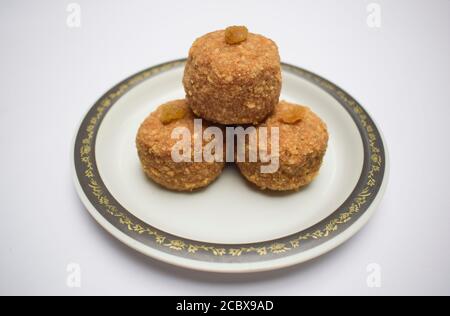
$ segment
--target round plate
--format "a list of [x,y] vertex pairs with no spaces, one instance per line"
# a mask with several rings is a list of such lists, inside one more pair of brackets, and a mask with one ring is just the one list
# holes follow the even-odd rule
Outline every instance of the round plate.
[[281,268],[309,260],[334,248],[356,233],[368,220],[380,200],[386,185],[388,165],[386,148],[379,130],[364,108],[342,89],[325,79],[306,70],[283,63],[283,82],[282,99],[308,106],[326,122],[330,136],[328,148],[319,176],[308,186],[298,192],[288,194],[260,192],[246,182],[233,165],[227,166],[220,178],[206,189],[192,193],[177,193],[166,190],[148,180],[141,169],[135,146],[135,137],[139,126],[146,116],[162,103],[185,97],[181,82],[185,60],[179,60],[152,67],[123,80],[98,100],[83,119],[75,138],[74,151],[74,177],[77,190],[88,211],[107,231],[129,246],[151,257],[180,266],[199,270],[221,272],[253,272]]

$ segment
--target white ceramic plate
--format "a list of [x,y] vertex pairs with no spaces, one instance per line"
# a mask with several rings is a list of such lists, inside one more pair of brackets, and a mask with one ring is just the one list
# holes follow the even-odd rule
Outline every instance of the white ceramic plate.
[[387,152],[380,132],[366,111],[348,94],[332,83],[310,72],[291,65],[283,64],[283,82],[282,99],[307,105],[326,122],[330,136],[328,148],[320,173],[313,183],[297,193],[285,194],[266,193],[258,191],[246,183],[234,166],[228,166],[219,179],[206,189],[193,193],[176,193],[163,189],[146,178],[141,169],[135,146],[135,137],[139,126],[145,117],[159,105],[167,101],[185,97],[181,82],[185,60],[178,60],[153,67],[127,78],[102,96],[85,116],[75,137],[74,152],[74,177],[77,190],[88,211],[107,231],[129,246],[147,255],[171,264],[199,270],[221,272],[252,272],[276,269],[300,263],[318,256],[334,248],[352,236],[367,222],[381,198],[386,186],[388,169]]

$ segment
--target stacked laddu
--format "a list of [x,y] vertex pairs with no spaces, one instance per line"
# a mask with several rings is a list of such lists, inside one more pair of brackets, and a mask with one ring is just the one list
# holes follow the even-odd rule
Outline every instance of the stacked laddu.
[[260,168],[264,163],[259,159],[255,162],[238,162],[237,166],[245,178],[259,188],[278,191],[287,191],[296,190],[310,183],[318,173],[327,147],[328,133],[325,123],[308,108],[279,100],[282,83],[280,59],[277,45],[271,40],[261,35],[249,33],[246,27],[234,26],[226,29],[206,34],[195,41],[190,50],[184,73],[183,83],[187,99],[170,102],[161,106],[142,123],[137,136],[138,153],[144,170],[148,177],[168,189],[179,191],[190,191],[207,186],[220,175],[224,166],[224,162],[209,162],[175,163],[171,156],[171,148],[175,141],[171,139],[171,132],[174,127],[184,126],[193,131],[193,119],[198,117],[203,119],[203,128],[214,125],[221,127],[228,125],[254,125],[257,131],[263,127],[277,127],[279,131],[279,168],[274,173],[262,173]]

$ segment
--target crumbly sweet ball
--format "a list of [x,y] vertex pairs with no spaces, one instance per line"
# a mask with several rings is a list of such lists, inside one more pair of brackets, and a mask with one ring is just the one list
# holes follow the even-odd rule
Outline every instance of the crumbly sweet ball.
[[[277,46],[273,41],[261,35],[248,33],[245,40],[234,44],[229,44],[226,39],[226,30],[221,30],[204,35],[196,40],[191,47],[183,78],[183,82],[187,101],[193,112],[204,119],[223,124],[256,124],[262,121],[271,113],[278,102],[281,89],[281,72],[280,59]],[[243,38],[240,31],[228,31],[232,36],[233,42]]]
[[230,26],[232,27],[228,27],[225,31],[225,37],[226,43],[231,45],[236,44],[238,44],[246,40],[248,36],[248,29],[244,26]]
[[[279,127],[279,169],[274,173],[262,173],[260,167],[268,163],[256,162],[237,162],[237,166],[245,178],[263,190],[288,191],[296,190],[310,183],[317,175],[321,166],[327,147],[328,139],[328,133],[325,123],[316,115],[309,108],[282,101],[276,107],[273,113],[268,117],[266,121],[257,127],[258,131],[262,127],[267,127],[269,132],[272,127]],[[286,113],[301,113],[290,116]],[[268,146],[270,152],[271,148]]]
[[[192,136],[192,146],[191,151],[194,155],[194,119],[196,118],[188,106],[185,100],[175,100],[162,105],[155,111],[149,115],[141,125],[138,131],[136,139],[136,144],[139,157],[145,174],[151,179],[162,186],[168,189],[178,191],[192,191],[206,186],[213,182],[221,173],[224,166],[223,162],[175,162],[172,158],[172,149],[178,140],[171,137],[173,130],[178,127],[184,127],[188,129]],[[203,131],[210,125],[203,120]]]

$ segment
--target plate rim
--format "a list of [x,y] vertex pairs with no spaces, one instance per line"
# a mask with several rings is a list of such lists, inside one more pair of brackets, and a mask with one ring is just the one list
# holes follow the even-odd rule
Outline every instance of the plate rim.
[[[118,228],[105,218],[98,209],[91,201],[83,189],[76,166],[77,144],[82,126],[91,111],[108,96],[118,91],[122,91],[117,97],[113,104],[124,94],[140,83],[156,74],[169,70],[185,63],[186,59],[179,59],[148,68],[133,75],[121,81],[101,97],[83,116],[74,136],[72,148],[72,164],[73,180],[78,194],[87,210],[100,225],[116,238],[132,248],[146,255],[170,264],[196,270],[215,272],[256,272],[282,268],[309,260],[321,255],[337,247],[359,231],[369,220],[382,198],[386,189],[389,175],[389,156],[384,136],[376,123],[367,111],[354,99],[350,95],[333,83],[311,72],[292,65],[283,63],[283,69],[293,72],[303,72],[302,78],[309,81],[317,79],[323,80],[322,84],[331,85],[355,103],[369,119],[379,137],[379,142],[382,146],[382,157],[383,171],[380,185],[377,182],[377,191],[367,207],[350,225],[337,234],[333,235],[334,230],[327,231],[331,237],[317,245],[303,251],[286,255],[284,248],[272,249],[272,257],[263,260],[249,261],[241,260],[245,256],[236,255],[230,256],[236,260],[226,262],[220,260],[224,254],[211,254],[219,248],[209,250],[202,254],[201,259],[176,255],[182,250],[186,250],[187,244],[167,243],[164,248],[168,251],[162,251],[145,244]],[[127,88],[123,88],[124,84],[147,72],[148,76],[135,81]],[[319,85],[317,82],[311,82],[329,94],[331,93]],[[188,239],[165,233],[182,241]],[[260,257],[264,257],[255,250],[251,250]],[[231,244],[231,246],[239,249],[239,245]],[[193,241],[201,244],[212,245],[208,243]],[[305,74],[312,76],[305,79]],[[362,131],[359,136],[363,139]],[[203,249],[194,249],[196,252]],[[210,258],[219,259],[214,261]],[[354,121],[354,117],[349,113]],[[93,146],[95,151],[95,141]]]

